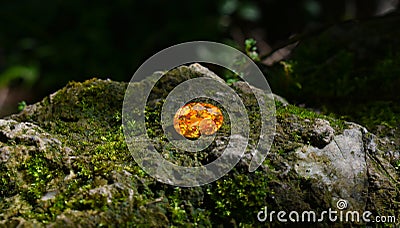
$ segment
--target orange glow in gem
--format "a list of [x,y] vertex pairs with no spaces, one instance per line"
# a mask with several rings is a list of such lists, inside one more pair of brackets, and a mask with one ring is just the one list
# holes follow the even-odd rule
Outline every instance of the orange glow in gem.
[[189,103],[180,108],[176,113],[174,117],[174,127],[176,131],[184,137],[193,139],[198,138],[202,135],[211,135],[215,133],[221,126],[223,122],[223,116],[219,108],[213,105],[207,103],[193,102],[194,103]]

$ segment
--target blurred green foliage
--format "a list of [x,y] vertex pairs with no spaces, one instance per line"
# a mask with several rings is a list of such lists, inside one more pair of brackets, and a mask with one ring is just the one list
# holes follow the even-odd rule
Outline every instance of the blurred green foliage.
[[[35,102],[62,87],[69,81],[83,81],[90,78],[108,78],[121,81],[129,81],[138,66],[155,53],[172,45],[187,41],[204,40],[222,42],[241,49],[256,61],[262,56],[279,46],[294,34],[304,33],[348,19],[368,17],[374,15],[379,7],[380,0],[346,1],[301,0],[297,1],[283,0],[258,0],[172,1],[158,1],[118,0],[110,2],[102,1],[91,2],[74,0],[70,1],[44,1],[17,0],[0,3],[0,87],[22,87],[26,94],[12,100],[16,111],[18,101],[25,100],[28,104]],[[308,54],[301,55],[301,62],[296,70],[296,75],[305,75],[312,71],[317,75],[322,73],[331,79],[336,78],[336,84],[347,86],[349,82],[361,77],[354,77],[351,66],[346,64],[356,57],[352,51],[345,50],[336,55],[337,69],[331,72],[319,61],[332,54],[333,45],[323,43],[317,51],[311,43]],[[398,64],[385,57],[381,69],[375,68],[377,74],[386,74],[391,68],[386,66]],[[313,86],[318,96],[334,92],[321,83],[317,83]],[[295,88],[288,98],[292,102],[300,99],[289,97],[307,85],[304,78],[296,81]],[[273,91],[285,95],[280,87],[273,83],[275,79],[267,75]],[[222,72],[229,84],[238,80],[237,76],[228,72]],[[355,89],[351,86],[335,91],[347,96]],[[279,83],[283,83],[294,74],[285,74]],[[296,63],[289,61],[287,66],[296,67]],[[365,86],[361,80],[358,86]],[[0,111],[0,116],[7,114]],[[4,111],[6,107],[0,107]],[[335,78],[339,75],[344,77]]]
[[[227,0],[205,1],[138,1],[118,0],[111,2],[101,1],[91,2],[74,0],[70,1],[42,1],[19,0],[0,3],[0,78],[5,78],[4,72],[13,71],[17,67],[24,67],[34,72],[36,77],[29,77],[21,71],[22,81],[35,79],[36,92],[41,96],[66,84],[67,81],[74,80],[82,81],[91,77],[110,78],[117,80],[129,80],[139,65],[152,55],[162,49],[181,42],[197,40],[221,41],[231,44],[237,42],[242,46],[245,38],[251,37],[253,30],[262,30],[268,43],[272,44],[288,38],[290,34],[301,32],[306,26],[330,23],[354,16],[346,14],[344,2],[329,3],[324,1],[310,0],[293,1],[285,0]],[[377,0],[369,0],[359,5],[371,5],[360,11],[365,14],[376,6]],[[238,40],[237,36],[244,36],[243,40]]]
[[0,75],[0,87],[5,86],[6,86],[14,80],[20,79],[24,79],[24,84],[30,87],[37,80],[38,76],[37,68],[34,66],[29,66],[31,67],[16,65],[10,67],[2,73]]
[[[111,3],[100,1],[95,2],[69,1],[35,1],[21,0],[12,2],[2,3],[0,9],[1,32],[0,39],[0,70],[1,76],[0,83],[13,77],[18,73],[24,81],[31,81],[36,78],[37,86],[46,90],[50,87],[61,87],[71,80],[81,81],[90,77],[111,78],[117,80],[127,80],[132,76],[136,68],[146,59],[158,51],[171,45],[184,41],[200,39],[205,40],[219,40],[217,2],[204,3],[199,1],[195,2],[179,1],[174,2],[134,1],[118,0]],[[37,76],[38,69],[41,73],[39,78],[32,76]],[[37,67],[22,67],[32,65]],[[29,70],[33,72],[23,72]]]
[[275,66],[270,71],[269,82],[275,90],[293,103],[302,104],[315,108],[325,113],[336,113],[348,120],[357,122],[373,130],[378,125],[387,125],[393,127],[399,127],[400,103],[399,91],[400,87],[400,44],[399,40],[400,32],[397,28],[400,21],[400,13],[366,20],[347,22],[330,27],[319,34],[302,41],[293,52],[289,60]]

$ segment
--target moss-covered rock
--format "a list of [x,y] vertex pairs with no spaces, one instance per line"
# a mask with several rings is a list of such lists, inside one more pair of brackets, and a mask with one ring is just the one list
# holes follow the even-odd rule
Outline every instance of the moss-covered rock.
[[[384,140],[369,133],[363,127],[318,114],[292,105],[277,102],[277,122],[275,140],[265,162],[253,173],[247,172],[251,154],[247,153],[232,171],[217,181],[200,187],[180,188],[160,183],[144,172],[134,161],[126,145],[121,122],[121,110],[127,83],[93,79],[82,83],[72,82],[65,87],[36,104],[28,106],[19,114],[0,120],[0,226],[75,226],[79,224],[86,227],[101,226],[206,226],[219,225],[240,226],[285,225],[275,220],[271,223],[260,223],[257,219],[257,213],[266,206],[271,210],[301,211],[310,210],[320,212],[329,208],[336,209],[336,201],[343,198],[349,202],[349,209],[360,210],[371,210],[374,215],[394,215],[399,222],[399,174],[385,154],[390,145],[386,145]],[[160,110],[163,98],[168,90],[181,80],[213,74],[197,65],[189,67],[183,66],[166,74],[162,85],[154,89],[145,113],[148,119],[148,132],[157,142],[159,151],[170,155],[179,154],[162,136],[162,130],[159,126]],[[254,141],[259,138],[256,99],[238,82],[231,85],[244,101],[252,123],[250,147],[254,147]],[[211,147],[201,157],[180,155],[183,161],[209,162],[218,157],[229,139],[229,126],[223,126]]]

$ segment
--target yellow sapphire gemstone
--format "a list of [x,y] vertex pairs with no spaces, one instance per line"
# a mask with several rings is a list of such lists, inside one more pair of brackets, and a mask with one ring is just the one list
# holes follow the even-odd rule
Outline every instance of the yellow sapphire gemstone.
[[174,117],[174,127],[176,131],[184,137],[193,139],[198,138],[202,135],[211,135],[215,133],[221,126],[223,122],[223,116],[219,108],[211,104],[198,102],[192,102],[194,103],[189,103],[180,108],[176,113]]

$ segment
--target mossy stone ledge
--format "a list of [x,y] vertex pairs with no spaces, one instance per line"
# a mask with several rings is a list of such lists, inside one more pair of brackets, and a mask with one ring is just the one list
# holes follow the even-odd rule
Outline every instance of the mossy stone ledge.
[[[384,139],[371,134],[363,127],[353,123],[345,122],[285,103],[284,100],[276,101],[276,130],[274,143],[264,163],[253,173],[247,172],[251,154],[247,153],[232,171],[217,181],[200,187],[180,188],[160,183],[144,172],[135,162],[126,145],[122,127],[122,104],[128,83],[93,79],[85,82],[71,82],[60,90],[46,97],[40,102],[26,107],[22,112],[0,120],[0,227],[39,227],[80,226],[84,227],[107,226],[123,227],[146,226],[214,226],[218,225],[235,226],[285,226],[276,220],[267,224],[258,221],[256,214],[266,206],[271,210],[323,212],[329,208],[337,209],[336,202],[341,198],[348,202],[348,210],[371,211],[373,216],[392,215],[400,222],[400,204],[399,171],[395,169],[396,161],[386,155],[391,148]],[[148,126],[160,152],[185,161],[194,157],[180,155],[178,151],[166,142],[158,125],[162,97],[175,82],[193,77],[200,77],[215,74],[196,63],[190,66],[182,66],[167,73],[162,79],[170,84],[157,87],[148,102],[153,104],[146,109],[146,114],[151,121]],[[253,142],[259,128],[255,98],[238,82],[231,86],[240,95],[249,111],[250,122],[253,123],[251,135]],[[220,133],[205,154],[196,158],[199,163],[218,158],[230,136]],[[325,225],[332,224],[326,220]]]

